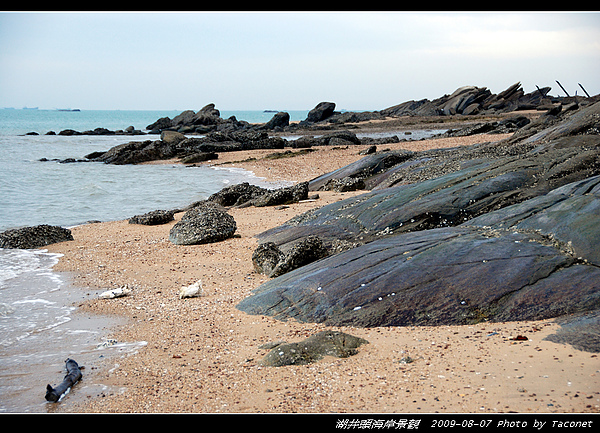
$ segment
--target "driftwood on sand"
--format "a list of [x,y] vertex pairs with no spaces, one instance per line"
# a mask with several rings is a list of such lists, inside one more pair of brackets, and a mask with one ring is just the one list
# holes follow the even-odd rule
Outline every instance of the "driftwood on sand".
[[49,383],[46,388],[46,393],[45,397],[47,401],[52,402],[58,402],[63,394],[67,391],[82,378],[81,370],[77,362],[72,359],[65,360],[67,373],[62,381],[59,385],[53,388]]

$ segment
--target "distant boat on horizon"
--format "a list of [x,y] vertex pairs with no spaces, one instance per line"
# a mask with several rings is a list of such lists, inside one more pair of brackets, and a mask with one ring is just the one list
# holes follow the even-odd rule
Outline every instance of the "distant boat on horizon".
[[79,109],[73,109],[67,108],[65,109],[57,109],[57,111],[76,112],[82,111]]

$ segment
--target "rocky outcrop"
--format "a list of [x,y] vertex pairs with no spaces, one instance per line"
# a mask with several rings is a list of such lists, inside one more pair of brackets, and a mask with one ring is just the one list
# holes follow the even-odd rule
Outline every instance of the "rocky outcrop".
[[459,114],[465,115],[484,114],[495,114],[523,110],[537,109],[539,107],[546,109],[554,102],[559,100],[548,95],[551,89],[550,87],[545,87],[526,94],[521,87],[521,83],[517,82],[498,94],[492,94],[490,90],[485,87],[469,86],[464,86],[457,89],[450,95],[446,95],[431,101],[425,99],[417,101],[409,101],[378,111],[381,115],[390,117],[413,116],[447,116]]
[[264,129],[273,130],[279,129],[280,130],[290,125],[290,117],[289,113],[285,112],[278,112],[264,125]]
[[600,309],[595,311],[567,316],[556,319],[560,327],[557,332],[545,338],[546,340],[561,344],[569,344],[579,350],[600,353]]
[[146,126],[150,133],[160,133],[166,130],[176,131],[182,133],[190,133],[197,132],[204,133],[215,129],[217,126],[228,122],[220,117],[220,111],[214,107],[216,105],[211,103],[196,112],[192,110],[186,110],[173,118],[165,117],[159,119],[153,123]]
[[319,122],[326,119],[331,116],[334,112],[336,104],[332,102],[322,102],[316,105],[313,109],[312,108],[309,112],[306,119],[307,122]]
[[140,142],[134,141],[115,146],[107,151],[88,155],[85,157],[90,161],[101,162],[120,165],[127,164],[135,164],[143,162],[176,158],[185,159],[189,162],[205,159],[216,159],[216,152],[228,152],[241,150],[264,149],[283,149],[286,142],[283,138],[275,137],[269,137],[267,132],[263,131],[234,132],[228,133],[220,132],[210,133],[202,137],[188,137],[181,133],[172,131],[162,131],[160,140],[147,140]]
[[535,234],[464,227],[450,227],[389,236],[326,258],[289,272],[260,286],[253,295],[237,305],[239,309],[248,313],[269,315],[282,320],[293,318],[300,321],[317,322],[335,326],[392,326],[469,324],[486,321],[537,320],[597,309],[600,302],[600,268],[586,264],[555,246],[547,238]]
[[187,211],[182,217],[170,230],[169,239],[172,243],[179,245],[194,245],[218,242],[232,237],[235,233],[237,226],[233,217],[216,205],[209,202],[205,202]]
[[283,251],[306,236],[318,236],[329,251],[328,256],[284,274],[265,283],[237,306],[240,310],[253,314],[267,314],[283,320],[292,317],[301,321],[313,321],[335,326],[383,326],[461,324],[487,321],[535,320],[597,311],[600,307],[600,257],[595,249],[600,239],[600,102],[583,108],[547,115],[525,126],[509,139],[453,149],[403,153],[381,152],[367,156],[357,163],[309,182],[311,190],[322,188],[333,179],[361,179],[370,192],[310,211],[258,236],[260,243],[270,242]]
[[21,249],[33,249],[43,247],[55,243],[74,240],[70,230],[59,226],[43,225],[36,226],[6,230],[0,234],[0,248]]
[[326,356],[333,356],[339,358],[345,358],[355,355],[362,344],[369,344],[367,340],[337,331],[322,331],[300,342],[294,343],[280,343],[272,346],[271,351],[260,361],[260,365],[276,367],[288,365],[306,365],[317,361]]
[[457,137],[474,135],[479,134],[511,134],[528,125],[531,121],[530,119],[524,116],[516,116],[498,121],[478,123],[461,128],[455,129],[450,129],[436,137]]

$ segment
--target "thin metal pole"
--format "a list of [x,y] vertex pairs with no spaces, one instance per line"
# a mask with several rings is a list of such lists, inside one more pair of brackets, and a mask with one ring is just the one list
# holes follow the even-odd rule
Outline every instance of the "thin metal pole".
[[559,83],[556,79],[556,81],[561,88],[567,96],[567,97],[571,97],[570,96],[568,93],[560,83],[560,81]]
[[578,83],[578,84],[585,93],[589,99],[590,95],[588,93],[580,83]]

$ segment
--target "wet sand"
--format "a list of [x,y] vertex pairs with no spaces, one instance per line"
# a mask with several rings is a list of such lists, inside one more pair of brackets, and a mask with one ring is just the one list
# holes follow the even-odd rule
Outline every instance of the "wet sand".
[[[132,295],[107,301],[92,297],[79,305],[79,314],[104,314],[127,318],[127,325],[116,329],[111,337],[122,343],[147,342],[133,355],[98,359],[84,370],[84,379],[107,385],[102,392],[88,390],[76,385],[57,411],[84,413],[488,413],[600,413],[600,363],[598,355],[543,340],[560,328],[554,321],[487,323],[469,326],[363,328],[333,328],[311,323],[281,322],[266,316],[251,316],[237,310],[234,306],[269,278],[254,272],[250,258],[258,243],[254,235],[277,226],[300,213],[362,192],[319,192],[320,199],[293,204],[285,208],[245,208],[228,210],[238,223],[237,236],[218,243],[183,247],[168,242],[169,230],[183,214],[176,214],[176,221],[161,226],[140,226],[121,221],[83,225],[71,229],[75,240],[49,246],[49,251],[64,254],[55,270],[73,273],[75,286],[98,292],[127,284],[134,289]],[[222,154],[210,164],[244,168],[270,180],[298,182],[311,179],[360,159],[361,146],[343,149],[321,148],[292,158],[262,159],[273,150]],[[337,329],[370,341],[353,356],[343,359],[329,357],[307,366],[263,367],[259,361],[268,352],[260,346],[274,341],[298,342],[324,329]],[[506,136],[492,135],[395,143],[378,147],[419,150],[500,140]],[[179,300],[179,289],[201,279],[203,296]]]

